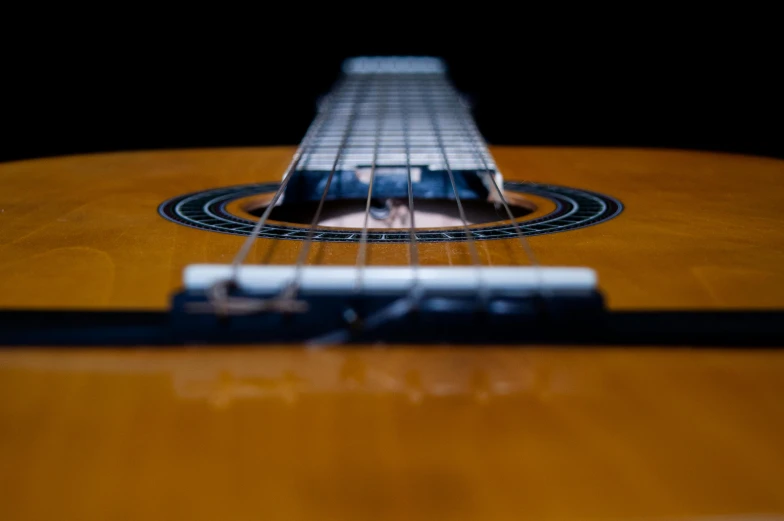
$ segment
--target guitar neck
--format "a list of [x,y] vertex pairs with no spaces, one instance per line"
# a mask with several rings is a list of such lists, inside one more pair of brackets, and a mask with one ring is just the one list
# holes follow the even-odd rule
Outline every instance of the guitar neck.
[[357,58],[344,63],[344,77],[322,103],[318,114],[301,145],[302,158],[297,167],[298,171],[354,170],[368,166],[391,167],[408,166],[433,170],[494,171],[496,167],[465,103],[448,79],[443,61],[432,58]]

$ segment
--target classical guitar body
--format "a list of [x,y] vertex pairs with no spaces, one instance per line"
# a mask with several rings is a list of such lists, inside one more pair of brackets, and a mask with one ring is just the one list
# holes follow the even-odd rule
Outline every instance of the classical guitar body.
[[[392,519],[575,520],[751,518],[784,516],[784,355],[780,348],[784,298],[784,162],[775,159],[672,150],[494,147],[476,162],[459,166],[460,154],[413,162],[417,149],[404,135],[403,155],[384,164],[382,146],[371,143],[356,165],[327,164],[311,188],[307,170],[296,162],[308,143],[295,147],[128,152],[30,160],[0,165],[0,486],[0,519]],[[242,270],[224,298],[190,285],[182,273],[192,265],[231,265],[246,242],[250,246],[241,266],[292,268],[304,308],[244,308],[236,303],[282,301],[258,297]],[[377,301],[409,299],[409,289],[364,291],[394,269],[424,288],[429,273],[477,273],[476,295],[489,294],[480,311],[464,311],[465,291],[446,287],[437,299],[421,298],[388,333],[369,311]],[[563,318],[576,286],[562,293],[533,270],[550,267],[594,270],[600,302]],[[375,176],[377,189],[393,194],[372,207],[379,222],[412,201],[428,211],[414,213],[425,225],[362,226],[373,195],[354,197],[348,209],[331,204]],[[493,268],[521,267],[520,280],[534,273],[531,305],[494,287]],[[437,170],[445,197],[408,199],[396,190],[424,188]],[[330,306],[357,300],[360,305],[338,310],[346,323],[331,323]],[[431,117],[441,151],[450,126]],[[497,198],[482,171],[502,173]],[[340,269],[357,269],[356,281],[340,287]],[[463,197],[463,209],[442,212],[440,204]],[[337,281],[326,297],[321,272]],[[284,197],[273,202],[286,176],[291,178]],[[409,76],[431,72],[415,61]],[[350,219],[353,207],[361,208],[359,225]]]

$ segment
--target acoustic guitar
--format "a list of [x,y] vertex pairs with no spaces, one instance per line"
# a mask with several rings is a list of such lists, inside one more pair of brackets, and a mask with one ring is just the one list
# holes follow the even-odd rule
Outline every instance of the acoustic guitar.
[[784,351],[784,182],[784,162],[767,158],[676,150],[487,146],[439,59],[386,57],[349,59],[340,82],[322,101],[301,146],[110,153],[13,162],[0,165],[0,519],[360,520],[647,520],[780,519],[784,514]]

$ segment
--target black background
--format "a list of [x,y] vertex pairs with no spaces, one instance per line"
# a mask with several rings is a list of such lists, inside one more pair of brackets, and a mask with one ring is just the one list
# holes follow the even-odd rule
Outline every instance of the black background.
[[54,13],[49,11],[6,17],[2,55],[2,161],[56,155],[120,150],[297,144],[314,116],[315,100],[335,82],[342,59],[352,55],[423,54],[445,57],[454,83],[472,100],[478,125],[489,142],[497,144],[663,147],[721,151],[783,157],[779,28],[772,13],[730,11],[721,15],[661,8],[654,12],[574,13],[567,23],[557,11],[571,11],[565,4],[548,15],[487,9],[489,16],[479,20],[469,11],[459,20],[431,16],[414,21],[400,4],[392,5],[403,16],[391,18],[383,10],[355,19],[344,13],[315,13],[302,4],[282,12],[203,12],[197,20],[184,13],[167,14],[118,8],[112,12]]

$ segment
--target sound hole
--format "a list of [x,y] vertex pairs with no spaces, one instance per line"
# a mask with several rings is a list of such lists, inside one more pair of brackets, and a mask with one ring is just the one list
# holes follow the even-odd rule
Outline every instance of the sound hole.
[[[463,225],[455,200],[445,199],[417,199],[414,203],[414,216],[416,228],[426,229],[441,227],[454,227]],[[365,216],[366,200],[362,199],[325,201],[318,224],[323,227],[362,228]],[[410,224],[410,214],[407,199],[376,199],[372,201],[368,219],[368,228],[377,229],[393,229],[408,228]],[[487,201],[463,200],[462,202],[468,224],[484,224],[508,220],[508,214],[502,205]],[[319,203],[314,201],[292,204],[283,204],[275,208],[270,215],[271,220],[309,225],[312,221]],[[520,197],[508,198],[510,209],[515,218],[525,217],[537,208],[531,203]],[[245,210],[258,217],[266,210],[266,201],[261,204],[257,201],[245,205]]]

